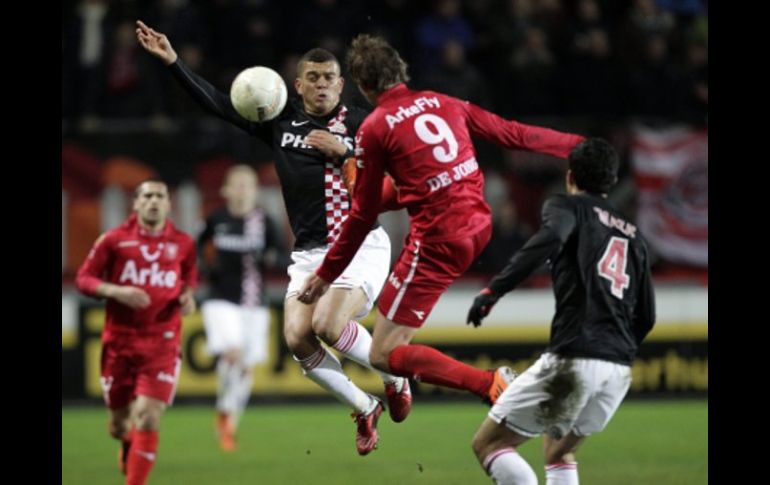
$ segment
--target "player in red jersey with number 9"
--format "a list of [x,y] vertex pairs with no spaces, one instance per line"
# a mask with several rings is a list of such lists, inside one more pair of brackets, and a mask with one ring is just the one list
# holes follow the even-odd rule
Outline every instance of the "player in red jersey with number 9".
[[478,369],[451,358],[431,347],[409,343],[428,317],[440,296],[456,278],[463,274],[487,244],[491,235],[491,211],[483,196],[484,179],[476,159],[471,137],[477,136],[507,148],[528,150],[564,158],[583,137],[506,120],[477,106],[440,93],[410,90],[404,83],[408,80],[406,65],[397,52],[381,38],[362,35],[354,39],[347,55],[349,72],[363,94],[376,107],[357,131],[356,155],[358,171],[352,210],[340,236],[317,271],[306,280],[300,299],[308,304],[316,300],[347,266],[373,223],[382,204],[382,186],[386,171],[396,184],[398,204],[406,208],[410,217],[410,230],[403,250],[380,296],[370,356],[373,365],[396,375],[409,377],[428,383],[469,391],[493,403],[512,379],[512,372],[507,366],[494,371]]

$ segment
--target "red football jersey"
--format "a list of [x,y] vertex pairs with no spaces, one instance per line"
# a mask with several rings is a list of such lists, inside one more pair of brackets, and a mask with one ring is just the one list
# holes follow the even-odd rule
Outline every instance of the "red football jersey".
[[484,179],[478,164],[471,137],[476,136],[510,149],[522,149],[566,158],[574,146],[583,141],[584,137],[507,120],[470,103],[437,92],[409,90],[405,84],[400,84],[381,94],[377,106],[360,127],[356,139],[356,155],[359,171],[353,206],[339,238],[316,273],[327,282],[335,280],[351,260],[375,221],[380,207],[382,179],[386,171],[393,179],[398,189],[398,204],[407,208],[410,218],[410,237],[427,242],[452,241],[470,236],[491,224],[491,212],[483,196]]
[[112,337],[164,335],[168,338],[179,338],[181,327],[181,313],[178,299],[184,287],[195,287],[197,282],[196,253],[193,239],[167,222],[160,234],[152,235],[139,225],[136,215],[132,215],[120,226],[107,232],[97,240],[77,274],[76,285],[83,293],[94,296],[96,288],[103,282],[138,287],[148,293],[152,303],[146,308],[139,310],[132,309],[112,299],[108,299],[106,305],[106,322],[102,340],[109,341]]

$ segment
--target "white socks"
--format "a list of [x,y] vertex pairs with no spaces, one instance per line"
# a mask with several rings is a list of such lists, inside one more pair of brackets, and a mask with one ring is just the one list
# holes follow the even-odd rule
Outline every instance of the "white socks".
[[372,366],[369,359],[369,354],[372,342],[372,338],[367,329],[357,322],[352,320],[345,326],[338,340],[334,343],[333,348],[342,353],[352,360],[378,373],[384,383],[396,383],[398,392],[400,392],[403,380],[402,378],[388,374],[377,369]]
[[497,485],[537,485],[538,481],[535,473],[529,464],[512,448],[503,448],[490,453],[484,460],[483,467],[492,478]]
[[237,409],[237,401],[235,393],[239,371],[239,366],[234,365],[225,359],[220,357],[217,363],[218,386],[217,399],[217,409],[222,412],[229,414],[235,413]]
[[567,462],[569,463],[564,463],[549,465],[545,465],[546,475],[546,485],[579,485],[577,466],[577,462]]
[[368,413],[376,406],[377,401],[359,388],[344,374],[340,362],[336,357],[321,346],[318,351],[303,359],[298,359],[295,355],[294,359],[298,361],[305,374],[309,378],[331,393],[340,401],[348,405],[358,413]]
[[246,406],[250,397],[253,378],[252,372],[238,364],[233,364],[221,357],[217,364],[218,383],[217,404],[217,409],[221,412],[231,416],[235,425],[236,425]]

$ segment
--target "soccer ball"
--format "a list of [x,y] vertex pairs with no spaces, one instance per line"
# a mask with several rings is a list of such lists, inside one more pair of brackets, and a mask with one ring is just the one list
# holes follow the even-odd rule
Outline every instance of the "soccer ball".
[[239,73],[233,82],[230,91],[230,99],[236,111],[242,116],[252,122],[262,122],[274,119],[282,112],[287,100],[287,88],[281,76],[269,67],[258,66],[256,67],[248,68]]

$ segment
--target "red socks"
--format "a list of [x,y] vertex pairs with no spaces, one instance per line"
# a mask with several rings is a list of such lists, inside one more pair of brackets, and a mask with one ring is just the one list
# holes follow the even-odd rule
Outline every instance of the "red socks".
[[410,377],[422,382],[468,391],[481,397],[486,397],[494,378],[494,371],[481,370],[456,360],[433,348],[423,345],[409,344],[399,346],[392,350],[389,356],[389,364],[391,373],[403,377]]
[[132,434],[131,446],[127,462],[127,472],[126,485],[144,485],[151,470],[155,462],[158,442],[158,431],[144,431],[135,429]]

